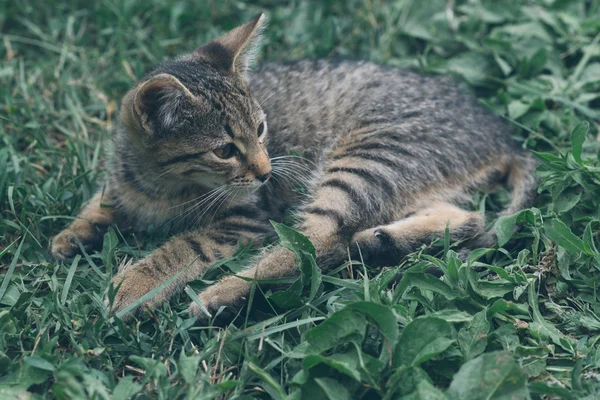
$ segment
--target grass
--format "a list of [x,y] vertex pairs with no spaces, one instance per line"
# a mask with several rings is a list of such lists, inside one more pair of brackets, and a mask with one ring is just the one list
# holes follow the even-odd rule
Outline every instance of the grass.
[[[0,381],[0,398],[121,399],[133,398],[418,399],[596,399],[600,394],[600,272],[600,136],[600,1],[372,0],[275,2],[124,0],[49,2],[0,0]],[[103,294],[120,261],[142,257],[159,244],[159,234],[136,235],[108,232],[101,252],[86,254],[66,263],[54,263],[46,250],[49,237],[63,228],[97,187],[121,95],[158,61],[187,51],[261,12],[266,11],[271,19],[262,56],[264,60],[329,57],[359,58],[430,73],[454,74],[467,83],[484,104],[503,116],[515,127],[515,137],[540,158],[540,185],[535,207],[497,221],[499,247],[474,251],[465,263],[458,260],[451,243],[443,240],[383,270],[367,269],[357,261],[323,274],[314,265],[310,243],[282,225],[277,229],[302,259],[302,279],[279,290],[255,287],[249,308],[225,329],[199,326],[184,312],[195,292],[225,273],[239,271],[248,252],[245,248],[169,302],[126,325],[118,318],[109,318],[102,304]],[[480,208],[493,209],[503,200],[480,195],[475,200]],[[440,279],[424,272],[434,264],[445,273]],[[401,281],[393,283],[399,269],[405,272]]]

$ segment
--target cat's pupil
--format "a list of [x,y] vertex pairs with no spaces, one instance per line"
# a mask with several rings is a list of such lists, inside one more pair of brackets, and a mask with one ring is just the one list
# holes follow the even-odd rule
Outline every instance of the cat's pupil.
[[261,122],[258,128],[257,132],[257,136],[259,137],[263,134],[264,130],[264,122]]
[[226,159],[233,157],[236,153],[237,149],[235,145],[231,143],[225,145],[214,150],[214,152],[219,158]]

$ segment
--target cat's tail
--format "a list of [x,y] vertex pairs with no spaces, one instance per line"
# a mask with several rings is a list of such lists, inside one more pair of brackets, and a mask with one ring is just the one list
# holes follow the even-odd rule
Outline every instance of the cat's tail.
[[515,157],[512,164],[509,168],[507,176],[509,186],[511,190],[511,202],[501,215],[508,215],[513,214],[523,209],[531,206],[535,197],[537,188],[537,181],[535,171],[537,164],[536,160],[529,154],[520,154]]
[[[536,160],[529,154],[520,154],[515,156],[506,174],[507,184],[511,191],[511,202],[504,210],[499,213],[498,217],[514,214],[524,209],[532,206],[537,190],[537,179],[535,174],[535,170],[537,166]],[[485,232],[473,241],[471,248],[486,247],[493,247],[497,242],[495,227],[492,227],[489,231]],[[515,226],[515,231],[519,228]],[[469,250],[464,254],[468,254]]]

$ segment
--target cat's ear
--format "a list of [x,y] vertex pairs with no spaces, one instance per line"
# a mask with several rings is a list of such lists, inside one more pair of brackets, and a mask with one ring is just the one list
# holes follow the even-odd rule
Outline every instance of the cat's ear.
[[147,134],[152,136],[160,131],[167,131],[175,127],[185,112],[184,110],[192,106],[202,106],[201,99],[195,97],[175,76],[168,74],[159,74],[141,83],[138,87],[133,89],[124,99],[122,117],[125,124],[132,128],[134,124]]
[[248,22],[232,30],[223,36],[212,41],[205,45],[201,46],[194,51],[194,55],[207,60],[217,68],[238,74],[245,78],[260,46],[261,38],[261,34],[265,26],[265,16],[261,13]]

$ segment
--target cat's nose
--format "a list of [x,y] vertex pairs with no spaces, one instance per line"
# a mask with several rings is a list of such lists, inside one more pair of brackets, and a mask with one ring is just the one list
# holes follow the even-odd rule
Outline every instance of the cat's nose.
[[272,174],[273,173],[269,172],[263,175],[257,175],[256,178],[260,180],[262,182],[266,182],[270,177],[271,179]]

